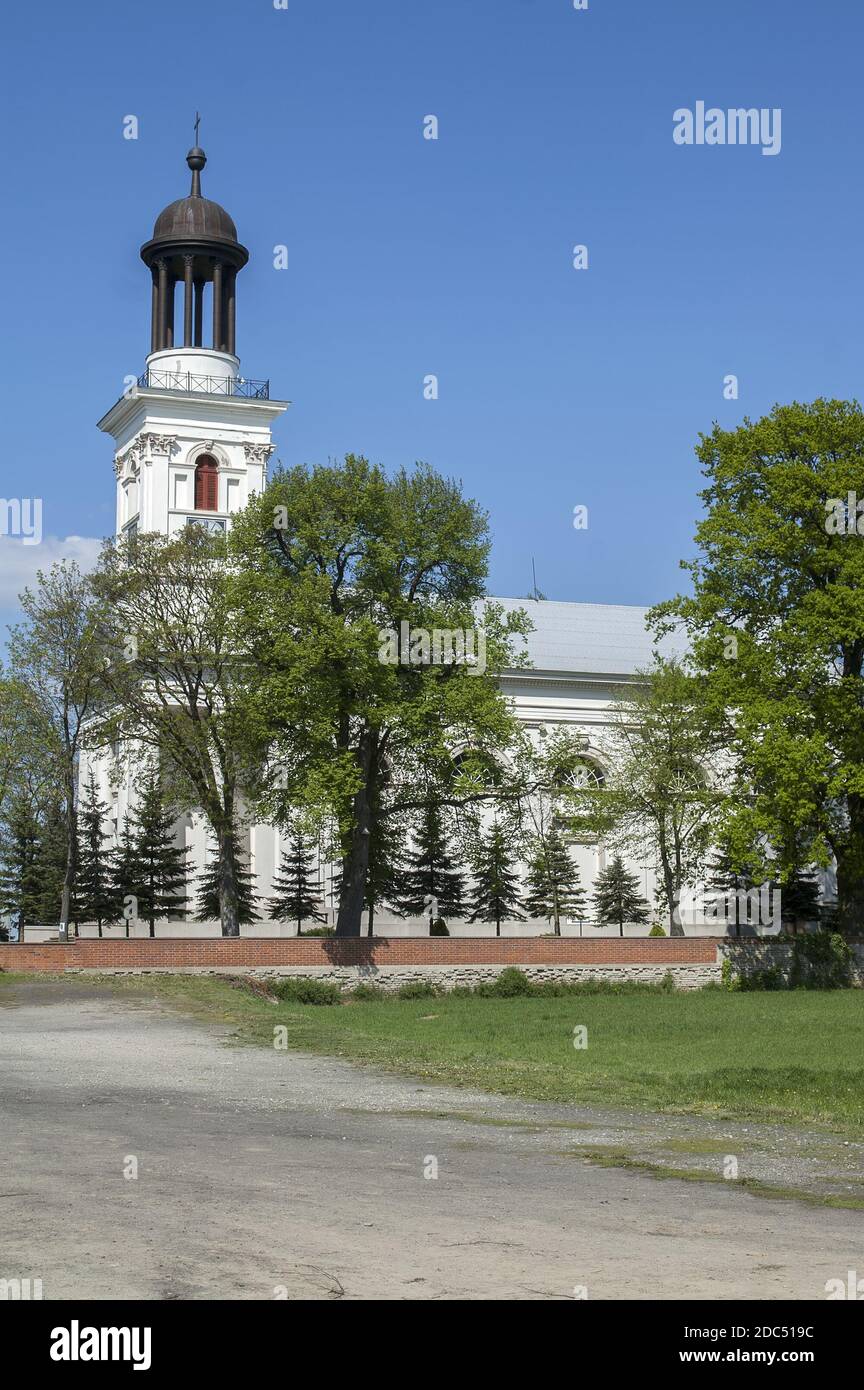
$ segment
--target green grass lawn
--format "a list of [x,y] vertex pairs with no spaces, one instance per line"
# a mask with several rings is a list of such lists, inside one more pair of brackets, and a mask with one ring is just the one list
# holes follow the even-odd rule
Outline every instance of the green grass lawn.
[[[230,1025],[240,1040],[272,1045],[274,1025],[285,1024],[290,1046],[342,1057],[440,1082],[477,1087],[530,1099],[674,1111],[822,1125],[859,1135],[864,1121],[864,991],[733,993],[719,991],[502,999],[443,997],[411,1001],[350,1002],[334,1007],[269,1003],[222,980],[193,976],[127,977],[118,987],[140,994],[155,994],[190,1013]],[[588,1029],[588,1048],[574,1049],[573,1029],[580,1024]]]

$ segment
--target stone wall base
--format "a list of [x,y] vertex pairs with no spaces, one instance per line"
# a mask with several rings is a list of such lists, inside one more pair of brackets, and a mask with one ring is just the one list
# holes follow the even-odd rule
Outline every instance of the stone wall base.
[[[309,978],[335,983],[347,991],[362,983],[373,984],[387,992],[394,992],[404,985],[424,980],[443,992],[459,987],[471,987],[495,979],[505,967],[501,965],[455,965],[387,966],[353,965],[349,966],[293,966],[237,967],[224,966],[69,968],[66,973],[86,975],[141,975],[246,976],[258,979]],[[721,983],[720,965],[655,965],[633,964],[600,966],[578,965],[517,966],[530,979],[537,982],[554,981],[577,983],[590,980],[627,981],[658,985],[670,974],[677,989],[698,989],[710,983]]]

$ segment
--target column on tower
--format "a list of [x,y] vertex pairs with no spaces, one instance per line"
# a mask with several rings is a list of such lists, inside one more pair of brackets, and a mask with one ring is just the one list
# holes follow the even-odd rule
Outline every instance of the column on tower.
[[166,281],[166,304],[165,327],[165,348],[174,347],[174,330],[175,296],[176,278],[169,270]]
[[236,268],[230,267],[227,272],[226,297],[226,315],[227,319],[226,348],[230,354],[235,355],[236,349]]
[[183,343],[186,348],[193,345],[193,273],[194,257],[188,254],[183,256],[184,274],[184,324]]
[[194,346],[199,347],[203,345],[203,307],[205,279],[199,276],[194,279]]
[[224,286],[223,265],[221,261],[216,260],[213,269],[213,348],[218,351],[224,350],[223,334],[224,310]]
[[155,262],[158,282],[157,297],[157,325],[156,336],[157,342],[154,351],[159,351],[167,347],[167,312],[168,290],[168,267],[165,258],[158,258]]

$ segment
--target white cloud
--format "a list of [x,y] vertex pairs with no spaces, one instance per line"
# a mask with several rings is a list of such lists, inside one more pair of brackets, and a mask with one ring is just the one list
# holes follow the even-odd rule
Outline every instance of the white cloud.
[[75,562],[83,572],[93,568],[103,543],[99,539],[75,536],[64,538],[45,536],[39,544],[24,544],[21,539],[0,534],[0,610],[18,610],[18,597],[23,589],[34,584],[39,570],[47,572],[55,562],[65,559]]

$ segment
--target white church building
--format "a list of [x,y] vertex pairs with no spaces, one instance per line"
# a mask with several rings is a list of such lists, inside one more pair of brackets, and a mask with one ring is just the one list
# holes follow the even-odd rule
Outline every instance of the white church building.
[[[200,193],[205,154],[196,146],[186,158],[192,174],[191,193],[168,206],[157,218],[153,236],[140,251],[153,279],[151,349],[142,374],[98,423],[114,442],[118,538],[137,531],[171,534],[192,521],[222,533],[230,528],[233,514],[264,487],[273,447],[271,430],[289,403],[270,396],[269,382],[244,378],[236,351],[236,278],[248,259],[229,213]],[[532,668],[503,672],[500,684],[523,723],[539,732],[562,724],[579,729],[584,739],[586,777],[603,779],[604,733],[615,696],[652,658],[645,608],[521,599],[498,599],[506,607],[526,607],[535,627],[526,644]],[[261,898],[267,898],[284,847],[278,828],[256,823],[248,828],[245,847]],[[109,835],[119,833],[135,793],[130,779],[117,785],[107,758],[84,754],[81,785],[94,769],[101,798],[110,806]],[[188,845],[192,876],[203,869],[210,841],[204,816],[193,811],[177,820],[177,842]],[[593,840],[574,847],[583,885],[590,894],[597,872],[605,866],[605,846]],[[376,917],[376,933],[398,935],[427,931],[426,922],[394,919],[384,908]],[[157,923],[158,936],[197,936],[218,933],[218,925],[183,921]],[[241,929],[247,935],[290,935],[295,927],[263,920]],[[550,930],[546,922],[503,923],[502,934],[537,934]],[[653,903],[655,883],[653,869],[633,862],[644,896]],[[449,923],[451,934],[494,935],[494,925]],[[330,922],[334,920],[329,868],[322,865],[322,888]],[[570,934],[600,935],[600,928],[572,921],[561,929]],[[108,938],[125,933],[123,925],[102,929]],[[147,935],[145,923],[132,925],[132,934]]]

